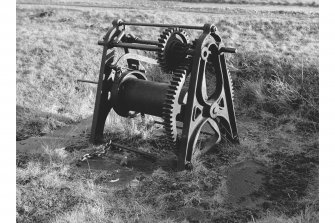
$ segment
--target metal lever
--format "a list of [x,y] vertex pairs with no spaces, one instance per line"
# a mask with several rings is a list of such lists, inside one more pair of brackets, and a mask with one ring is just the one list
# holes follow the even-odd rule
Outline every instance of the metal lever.
[[87,80],[77,79],[77,82],[82,82],[87,83],[98,84],[98,82]]
[[122,145],[115,143],[114,144],[111,140],[109,143],[110,147],[111,146],[117,147],[122,149],[134,152],[142,155],[154,161],[155,161],[159,158],[158,157],[152,154],[132,148]]
[[237,49],[235,48],[226,47],[222,47],[219,51],[220,54],[225,53],[237,53]]

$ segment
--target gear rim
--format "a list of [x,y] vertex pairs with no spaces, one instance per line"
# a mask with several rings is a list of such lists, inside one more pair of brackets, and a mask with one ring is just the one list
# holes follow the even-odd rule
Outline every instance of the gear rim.
[[[181,108],[183,104],[179,102],[180,100],[180,94],[182,90],[186,80],[188,74],[188,70],[185,67],[181,66],[173,72],[169,87],[167,91],[164,105],[163,110],[163,117],[162,115],[165,131],[170,141],[176,143],[178,138],[177,125],[177,115],[181,113]],[[229,71],[227,68],[227,73],[231,95],[232,99],[234,100],[233,84],[231,76]],[[187,92],[186,94],[185,96],[187,96]]]
[[172,75],[172,79],[168,88],[167,91],[164,104],[163,111],[163,115],[162,117],[164,121],[165,130],[169,138],[172,142],[176,142],[177,138],[177,115],[180,114],[182,105],[179,101],[181,91],[184,85],[186,79],[187,71],[184,67],[180,67],[175,70]]
[[[186,44],[190,44],[191,43],[189,35],[182,29],[180,28],[168,28],[163,31],[158,40],[160,44],[158,45],[159,49],[157,53],[158,62],[162,70],[163,71],[167,73],[171,73],[181,65],[179,64],[185,63],[187,60],[187,53],[184,58],[181,58],[181,61],[177,65],[175,60],[171,61],[171,57],[168,56],[174,53],[168,52],[172,49],[171,44],[174,46],[173,44],[178,45]],[[180,37],[176,41],[176,36]]]

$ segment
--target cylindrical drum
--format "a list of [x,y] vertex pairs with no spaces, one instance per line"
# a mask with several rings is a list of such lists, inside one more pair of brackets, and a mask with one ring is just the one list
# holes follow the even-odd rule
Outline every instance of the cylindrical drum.
[[143,113],[156,116],[162,116],[162,111],[165,99],[165,96],[169,85],[165,83],[161,83],[138,79],[136,78],[128,78],[122,82],[119,89],[118,100],[118,106],[122,107],[122,110],[134,111],[136,112]]

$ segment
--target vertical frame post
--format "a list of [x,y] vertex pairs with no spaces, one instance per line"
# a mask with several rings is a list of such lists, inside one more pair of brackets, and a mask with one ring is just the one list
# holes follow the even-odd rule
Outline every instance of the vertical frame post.
[[[98,143],[103,141],[103,132],[106,119],[109,112],[112,106],[108,100],[108,89],[105,89],[108,87],[107,80],[111,70],[106,68],[106,63],[109,61],[114,59],[114,52],[107,54],[109,47],[109,43],[111,39],[118,35],[120,31],[119,32],[118,26],[114,25],[107,32],[103,39],[103,50],[100,68],[98,84],[97,88],[95,104],[91,129],[91,133],[90,138],[91,143]],[[107,74],[106,70],[109,71]]]

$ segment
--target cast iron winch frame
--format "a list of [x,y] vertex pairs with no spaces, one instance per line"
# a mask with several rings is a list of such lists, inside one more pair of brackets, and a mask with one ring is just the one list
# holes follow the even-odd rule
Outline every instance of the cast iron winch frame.
[[[203,127],[207,123],[215,134],[201,151],[206,151],[221,140],[224,135],[231,143],[239,143],[233,102],[231,77],[226,65],[225,53],[235,53],[236,49],[225,47],[214,25],[210,24],[199,26],[139,23],[133,23],[120,20],[113,20],[113,25],[107,32],[102,41],[98,42],[103,48],[91,133],[91,142],[96,143],[104,142],[103,134],[106,118],[111,109],[121,116],[126,117],[134,117],[139,113],[143,115],[148,114],[163,118],[163,123],[170,140],[178,147],[178,169],[191,168],[192,156],[196,148],[196,144]],[[157,41],[139,39],[133,35],[126,33],[125,26],[137,26],[161,27],[166,28]],[[145,72],[141,67],[141,62],[158,64],[164,72],[172,73],[171,83],[160,83],[147,80]],[[210,62],[213,67],[216,83],[215,90],[208,95],[206,83],[206,65]],[[157,52],[157,60],[129,52],[129,49],[133,49]],[[202,34],[196,39],[191,41],[184,29],[202,30]],[[124,48],[125,54],[116,60],[115,47]],[[177,121],[182,123],[182,135],[178,138]],[[189,86],[185,90],[184,85],[186,77],[189,77]],[[122,60],[127,62],[126,68],[117,65]]]

